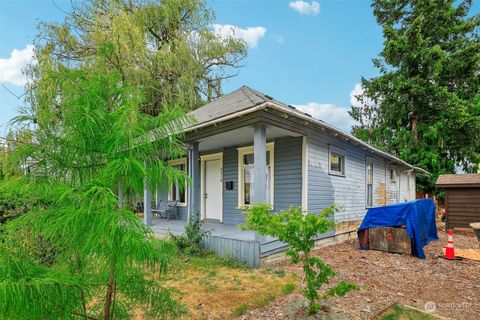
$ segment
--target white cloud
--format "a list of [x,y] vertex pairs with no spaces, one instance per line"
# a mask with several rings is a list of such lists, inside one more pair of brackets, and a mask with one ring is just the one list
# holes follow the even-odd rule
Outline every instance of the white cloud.
[[308,2],[300,0],[299,1],[295,1],[289,2],[288,6],[302,15],[318,15],[320,11],[320,5],[318,2],[314,1]]
[[277,43],[282,44],[286,41],[285,40],[282,36],[277,36],[276,39]]
[[309,114],[313,117],[343,130],[347,132],[351,132],[351,128],[355,122],[348,113],[349,108],[338,107],[332,104],[323,104],[312,102],[304,105],[293,105],[298,109],[304,112]]
[[267,29],[261,26],[242,28],[232,25],[227,24],[223,25],[217,24],[212,24],[213,32],[218,36],[223,39],[234,38],[238,39],[242,39],[246,43],[248,47],[253,48],[258,47],[258,41],[266,35]]
[[362,106],[362,103],[355,97],[363,93],[363,89],[361,85],[362,84],[356,84],[350,94],[350,101],[351,105],[355,107],[359,107]]
[[20,50],[14,49],[11,54],[10,58],[6,59],[0,58],[0,83],[9,83],[14,85],[21,86],[26,83],[26,79],[22,73],[22,69],[26,67],[32,60],[34,54],[33,50],[35,46],[28,44],[24,49]]
[[364,105],[373,106],[375,105],[374,101],[368,97],[364,97],[363,103],[356,97],[363,94],[364,92],[364,88],[359,83],[354,86],[354,87],[350,94],[350,100],[351,106],[356,107],[363,107]]

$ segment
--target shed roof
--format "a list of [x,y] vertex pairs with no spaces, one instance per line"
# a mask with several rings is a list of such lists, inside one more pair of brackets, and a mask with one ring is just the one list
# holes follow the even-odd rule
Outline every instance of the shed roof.
[[440,175],[436,183],[437,187],[480,187],[480,174],[443,174],[445,175]]
[[349,141],[370,150],[370,151],[383,157],[413,169],[417,172],[426,174],[427,171],[411,165],[404,161],[386,152],[380,150],[355,137],[348,133],[308,114],[299,110],[292,106],[279,101],[270,96],[257,91],[247,86],[243,86],[227,94],[219,97],[203,106],[188,113],[188,116],[195,119],[195,123],[182,129],[186,132],[194,130],[211,124],[215,124],[238,114],[252,112],[263,107],[263,108],[272,107],[281,111],[297,117],[305,119],[320,126]]

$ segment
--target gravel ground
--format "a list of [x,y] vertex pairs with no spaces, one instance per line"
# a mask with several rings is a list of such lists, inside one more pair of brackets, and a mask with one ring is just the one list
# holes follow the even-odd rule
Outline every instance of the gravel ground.
[[[348,319],[370,319],[375,317],[394,303],[405,304],[425,311],[425,306],[433,306],[434,314],[444,317],[456,319],[475,320],[480,319],[480,261],[467,260],[457,261],[448,261],[438,257],[447,241],[445,232],[439,232],[440,241],[434,241],[424,248],[427,258],[423,260],[410,256],[394,254],[377,251],[363,251],[357,250],[357,242],[352,240],[341,244],[316,250],[316,254],[333,267],[338,273],[334,281],[343,280],[355,283],[362,286],[361,290],[348,293],[344,298],[330,298],[329,303],[335,310],[340,309]],[[291,294],[277,300],[263,308],[249,311],[239,319],[279,319],[304,318],[297,315],[292,315],[291,308],[296,305],[297,309],[302,298],[297,294]],[[454,238],[455,248],[478,248],[477,239],[472,236],[456,234]],[[283,262],[276,267],[295,272],[300,272],[299,267]],[[330,318],[340,318],[338,315]]]

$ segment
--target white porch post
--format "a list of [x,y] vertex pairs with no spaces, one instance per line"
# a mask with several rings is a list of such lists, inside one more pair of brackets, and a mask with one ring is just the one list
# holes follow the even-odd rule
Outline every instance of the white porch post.
[[254,128],[254,192],[253,203],[265,203],[267,200],[267,196],[266,192],[267,182],[266,180],[267,176],[266,153],[266,129],[265,125],[256,125]]
[[[266,147],[266,128],[264,124],[254,125],[254,182],[253,199],[253,203],[267,203],[267,196],[266,192],[267,182]],[[264,237],[255,232],[255,240],[261,243],[265,241]]]
[[148,226],[152,225],[151,209],[151,192],[149,184],[147,177],[145,177],[144,180],[144,223]]
[[188,186],[189,190],[188,195],[188,213],[189,219],[192,215],[200,219],[200,203],[198,196],[200,193],[199,189],[200,185],[200,178],[198,161],[199,155],[199,142],[192,142],[189,149],[188,168],[189,176],[191,180],[191,184]]

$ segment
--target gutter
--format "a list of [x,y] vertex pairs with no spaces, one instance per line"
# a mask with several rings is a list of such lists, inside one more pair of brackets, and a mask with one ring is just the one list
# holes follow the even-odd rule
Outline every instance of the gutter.
[[360,145],[367,149],[367,148],[376,153],[382,156],[399,163],[410,168],[410,169],[424,174],[428,174],[428,172],[423,169],[413,166],[404,161],[376,148],[353,136],[339,129],[324,122],[302,113],[289,108],[272,103],[267,102],[269,106],[280,111],[286,112],[297,117],[316,124],[320,126],[330,130],[343,137],[347,141],[352,140],[356,145]]
[[207,126],[214,125],[221,122],[232,119],[237,118],[250,113],[264,109],[266,109],[268,102],[264,102],[260,104],[250,108],[248,108],[239,112],[234,113],[215,119],[196,125],[189,127],[184,130],[184,133],[198,130],[199,129]]
[[353,136],[327,123],[316,119],[297,110],[268,101],[259,104],[253,107],[215,119],[196,125],[186,128],[184,132],[188,132],[195,131],[204,127],[217,124],[224,121],[237,118],[250,113],[269,108],[271,108],[307,121],[308,122],[312,122],[321,127],[332,131],[337,135],[342,137],[347,141],[353,141],[355,145],[363,146],[364,150],[368,149],[372,152],[403,165],[418,173],[425,174],[429,174],[426,170],[411,165],[404,161],[376,148]]

